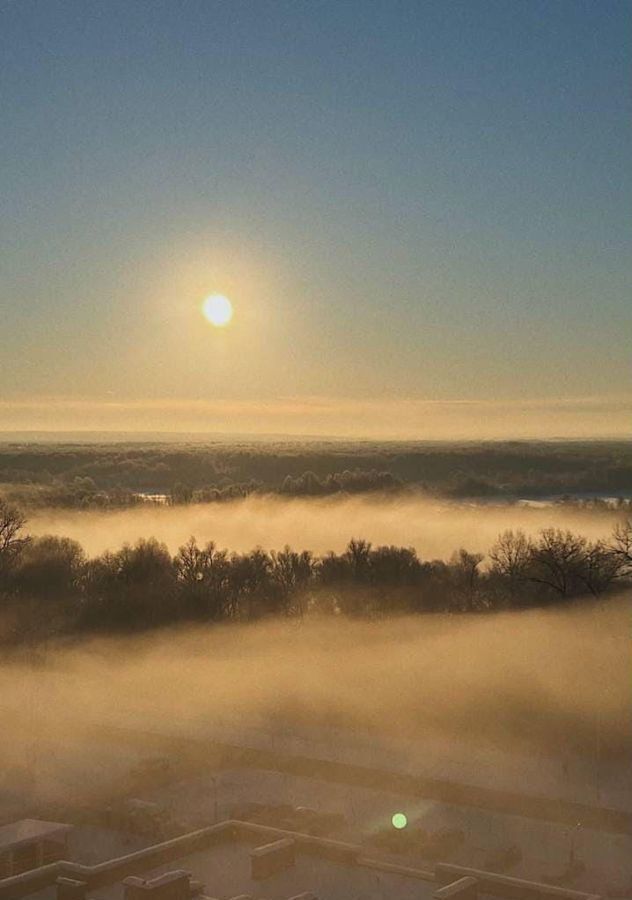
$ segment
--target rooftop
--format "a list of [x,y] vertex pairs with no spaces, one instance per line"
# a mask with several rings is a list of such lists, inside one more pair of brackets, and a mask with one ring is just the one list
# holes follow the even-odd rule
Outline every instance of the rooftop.
[[405,867],[380,856],[368,857],[360,846],[239,821],[226,821],[97,865],[89,866],[64,861],[0,881],[0,900],[57,900],[57,877],[70,878],[84,885],[89,900],[125,900],[124,879],[134,875],[148,881],[170,872],[184,870],[203,886],[200,900],[222,900],[247,895],[254,900],[284,900],[309,893],[320,900],[346,900],[350,897],[375,900],[430,900],[440,887],[466,878],[476,882],[476,894],[482,900],[491,896],[521,896],[522,900],[598,900],[589,894],[451,865],[438,865],[431,871]]
[[72,829],[73,825],[28,818],[9,824],[0,827],[0,852],[19,845],[35,841],[59,837]]

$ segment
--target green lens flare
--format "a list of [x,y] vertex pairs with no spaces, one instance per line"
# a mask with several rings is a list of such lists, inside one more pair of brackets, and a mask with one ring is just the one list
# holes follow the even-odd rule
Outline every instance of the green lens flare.
[[391,820],[393,827],[399,830],[404,829],[407,825],[407,818],[404,813],[398,812],[393,815]]

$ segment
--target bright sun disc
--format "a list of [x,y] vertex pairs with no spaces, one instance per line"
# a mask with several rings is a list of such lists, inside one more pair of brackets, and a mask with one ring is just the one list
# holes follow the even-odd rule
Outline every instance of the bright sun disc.
[[213,294],[205,299],[202,306],[203,313],[207,320],[213,325],[217,327],[222,327],[228,324],[232,318],[233,314],[233,308],[229,299],[223,295],[217,294]]

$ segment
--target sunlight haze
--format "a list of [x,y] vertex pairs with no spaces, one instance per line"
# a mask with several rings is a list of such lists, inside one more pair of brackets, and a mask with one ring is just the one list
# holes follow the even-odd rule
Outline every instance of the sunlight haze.
[[[32,1],[2,4],[0,15],[4,104],[2,366],[0,430],[88,428],[420,437],[481,436],[517,436],[614,436],[629,430],[631,403],[629,360],[632,306],[629,302],[630,105],[624,45],[632,21],[628,3],[369,3],[306,3],[190,2],[184,15],[176,3]],[[239,306],[228,328],[205,328],[198,309],[215,284]]]
[[0,900],[632,900],[632,365],[632,0],[0,0]]

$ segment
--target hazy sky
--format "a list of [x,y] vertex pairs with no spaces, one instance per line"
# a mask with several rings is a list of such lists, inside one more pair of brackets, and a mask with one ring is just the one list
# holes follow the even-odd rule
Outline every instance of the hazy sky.
[[[1,168],[0,428],[91,428],[281,431],[426,437],[531,434],[622,434],[632,421],[632,302],[630,290],[632,3],[615,0],[248,0],[0,0]],[[199,304],[213,291],[229,295],[236,311],[230,327],[215,330],[202,317]]]

